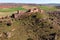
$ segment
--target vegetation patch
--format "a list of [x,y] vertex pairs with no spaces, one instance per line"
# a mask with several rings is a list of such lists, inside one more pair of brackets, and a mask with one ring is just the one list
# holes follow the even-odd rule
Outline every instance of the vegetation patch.
[[26,9],[21,7],[18,7],[14,8],[5,8],[1,9],[0,7],[0,12],[12,12],[18,10],[26,10]]

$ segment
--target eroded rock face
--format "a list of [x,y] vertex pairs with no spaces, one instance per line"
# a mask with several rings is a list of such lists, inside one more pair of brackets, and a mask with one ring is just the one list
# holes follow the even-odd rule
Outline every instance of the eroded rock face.
[[31,12],[32,12],[34,11],[30,9],[26,11],[26,13]]
[[0,38],[7,38],[11,37],[11,33],[8,32],[4,32],[0,34]]
[[8,38],[12,37],[12,33],[10,32],[5,33],[7,34],[7,38]]
[[12,30],[4,32],[0,32],[0,39],[6,39],[6,40],[11,38],[15,35],[14,31],[17,29],[13,28]]
[[27,16],[33,14],[31,13],[35,13],[39,12],[40,13],[44,13],[44,10],[42,10],[38,8],[31,8],[33,9],[29,9],[25,12],[19,12],[19,11],[18,9],[17,13],[11,15],[10,17],[12,18],[19,19],[21,16],[26,15]]
[[32,38],[28,38],[27,40],[34,40]]
[[0,38],[11,38],[13,36],[12,33],[13,32],[4,32],[0,34]]
[[11,21],[13,20],[8,20],[6,24],[7,26],[11,26],[13,22]]
[[3,33],[0,33],[0,37],[4,36],[3,35]]
[[32,8],[34,9],[30,9],[26,11],[26,13],[31,12],[29,13],[34,13],[39,12],[39,9],[37,8]]
[[11,31],[12,31],[12,32],[16,30],[14,27]]
[[34,13],[39,12],[39,9],[38,8],[34,8],[33,11]]
[[53,33],[48,36],[50,36],[49,40],[55,40],[56,34],[57,33]]
[[54,33],[53,33],[49,35],[45,35],[39,36],[41,37],[37,40],[57,40],[57,35]]

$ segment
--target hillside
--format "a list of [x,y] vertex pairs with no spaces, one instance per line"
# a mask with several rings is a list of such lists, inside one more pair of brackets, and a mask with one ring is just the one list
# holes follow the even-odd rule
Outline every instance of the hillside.
[[[29,11],[28,9],[26,12],[23,13],[23,14],[20,14],[18,11],[16,14],[13,14],[10,16],[0,18],[0,40],[60,40],[60,11],[51,11],[51,12],[49,11],[48,12],[41,11],[41,9],[39,9],[39,11],[36,11],[36,10],[38,10],[38,9],[34,9],[34,10],[32,9]],[[33,12],[31,10],[33,10]],[[34,11],[35,10],[35,11]]]

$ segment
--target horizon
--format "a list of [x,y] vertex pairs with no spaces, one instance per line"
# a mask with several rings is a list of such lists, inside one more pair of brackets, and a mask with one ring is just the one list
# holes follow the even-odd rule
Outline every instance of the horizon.
[[0,3],[24,3],[35,4],[46,4],[53,3],[60,4],[60,0],[36,0],[38,1],[34,0],[28,0],[30,1],[26,0],[0,0]]
[[[17,4],[39,4],[37,3],[14,3]],[[60,3],[38,3],[41,4],[60,4]],[[0,4],[4,4],[5,3],[0,3]],[[6,1],[5,4],[7,4]],[[12,4],[14,4],[13,2]],[[10,3],[9,2],[9,4],[10,4]]]

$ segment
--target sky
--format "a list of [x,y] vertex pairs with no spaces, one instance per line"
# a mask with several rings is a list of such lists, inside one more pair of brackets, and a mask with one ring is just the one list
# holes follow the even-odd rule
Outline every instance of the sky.
[[60,0],[0,0],[0,3],[32,3],[39,4],[50,3],[60,3]]

